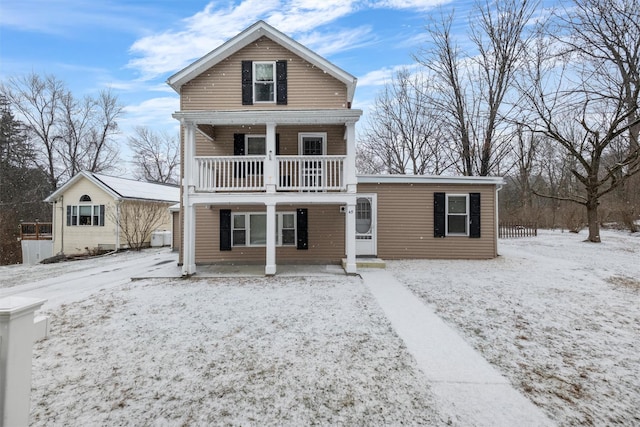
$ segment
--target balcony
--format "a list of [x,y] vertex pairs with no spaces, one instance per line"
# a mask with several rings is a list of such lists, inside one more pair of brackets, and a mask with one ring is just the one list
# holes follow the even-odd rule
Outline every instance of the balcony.
[[[346,187],[344,173],[344,163],[347,156],[276,156],[275,161],[271,161],[265,156],[227,156],[205,157],[195,157],[195,181],[196,191],[207,192],[266,191],[266,184],[275,184],[276,191],[314,191],[318,192],[335,191],[345,191]],[[271,166],[275,166],[275,182],[265,182],[265,171]]]

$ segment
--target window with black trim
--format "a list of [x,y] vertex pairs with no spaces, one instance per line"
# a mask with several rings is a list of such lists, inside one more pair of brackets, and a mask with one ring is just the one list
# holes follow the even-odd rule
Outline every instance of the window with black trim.
[[242,101],[242,105],[252,105],[255,103],[276,103],[279,105],[287,105],[287,60],[278,60],[276,61],[242,61],[241,65]]
[[434,197],[434,237],[439,238],[443,238],[449,236],[466,236],[470,238],[481,238],[481,193],[455,194],[447,194],[443,192],[435,192]]

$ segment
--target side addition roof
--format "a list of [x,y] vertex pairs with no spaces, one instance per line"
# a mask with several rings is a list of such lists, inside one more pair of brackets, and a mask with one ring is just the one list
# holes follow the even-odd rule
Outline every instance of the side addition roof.
[[87,179],[112,196],[115,200],[135,200],[156,201],[174,203],[179,202],[180,198],[180,188],[174,185],[143,182],[135,180],[104,175],[86,171],[82,171],[76,175],[61,187],[45,199],[45,202],[54,202],[72,186],[81,179]]
[[167,82],[176,92],[180,93],[180,87],[213,66],[263,36],[267,37],[344,83],[347,87],[348,102],[353,101],[357,78],[338,67],[291,38],[263,21],[259,21],[185,68],[168,78]]

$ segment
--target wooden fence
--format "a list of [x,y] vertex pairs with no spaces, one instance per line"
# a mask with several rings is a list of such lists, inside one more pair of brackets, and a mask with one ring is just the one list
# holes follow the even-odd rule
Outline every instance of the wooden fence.
[[535,223],[504,222],[499,223],[499,238],[510,238],[529,237],[533,237],[537,236],[537,224]]

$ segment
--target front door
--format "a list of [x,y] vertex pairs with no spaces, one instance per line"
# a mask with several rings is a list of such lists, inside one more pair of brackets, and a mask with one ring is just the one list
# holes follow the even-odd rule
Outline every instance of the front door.
[[375,232],[376,226],[375,203],[376,201],[375,196],[368,196],[364,197],[358,197],[356,205],[356,255],[363,256],[374,256],[377,254],[376,247],[376,237]]

